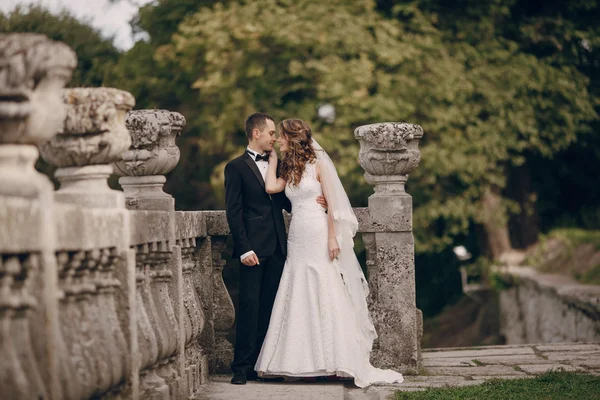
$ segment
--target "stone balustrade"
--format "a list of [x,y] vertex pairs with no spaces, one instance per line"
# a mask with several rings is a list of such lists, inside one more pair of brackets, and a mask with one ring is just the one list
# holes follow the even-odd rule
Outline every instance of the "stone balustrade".
[[[174,199],[163,191],[165,176],[180,160],[176,141],[186,122],[181,114],[164,110],[131,110],[136,101],[129,93],[113,88],[63,88],[76,64],[72,50],[39,34],[0,34],[0,323],[0,393],[6,399],[186,399],[200,393],[210,374],[228,373],[234,346],[226,339],[235,321],[234,306],[222,278],[225,263],[229,231],[223,211],[175,212]],[[375,189],[367,208],[356,209],[367,250],[367,263],[371,292],[369,303],[379,334],[373,354],[373,364],[412,373],[418,369],[421,316],[415,305],[411,197],[403,191],[405,181],[420,159],[417,145],[423,131],[417,125],[386,123],[360,127],[354,132],[361,145],[360,161]],[[45,160],[55,166],[60,188],[55,191],[49,179],[32,168],[40,152]],[[110,189],[106,180],[112,172],[118,174],[123,191]]]

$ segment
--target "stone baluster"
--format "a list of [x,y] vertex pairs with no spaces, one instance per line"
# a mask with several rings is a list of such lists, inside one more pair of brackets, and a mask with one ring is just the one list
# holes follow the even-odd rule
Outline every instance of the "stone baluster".
[[419,365],[421,313],[416,307],[414,251],[414,239],[412,233],[412,197],[404,191],[408,176],[418,165],[420,158],[418,143],[424,132],[420,126],[406,123],[379,123],[358,127],[355,131],[355,136],[360,142],[360,164],[366,172],[365,179],[375,187],[375,193],[369,197],[368,208],[373,232],[366,233],[364,237],[367,250],[369,283],[371,293],[369,305],[379,337],[374,346],[371,359],[375,366],[387,368],[393,368],[403,372],[417,373]]
[[[185,325],[185,361],[186,375],[188,390],[188,395],[191,396],[199,390],[199,386],[205,383],[208,373],[206,356],[204,357],[199,341],[200,335],[203,331],[206,319],[200,296],[200,292],[197,288],[198,279],[203,278],[200,276],[202,267],[198,262],[198,256],[196,252],[196,238],[181,240],[183,281],[184,283],[184,301],[185,313],[184,317]],[[207,241],[203,239],[200,245],[201,249]]]
[[37,146],[55,135],[62,125],[66,110],[61,99],[62,88],[70,78],[76,63],[75,53],[64,44],[50,40],[42,34],[0,34],[0,227],[0,290],[0,355],[0,392],[3,398],[38,398],[59,399],[68,398],[68,392],[61,392],[60,377],[67,373],[64,354],[64,345],[59,328],[58,309],[58,292],[56,276],[54,209],[52,199],[53,188],[47,177],[35,171],[34,166],[39,154]]
[[163,185],[166,181],[165,175],[177,165],[180,155],[176,140],[185,124],[185,119],[181,114],[164,110],[136,110],[127,114],[126,123],[131,139],[131,146],[113,165],[116,173],[121,176],[119,182],[123,188],[127,206],[129,210],[163,211],[169,213],[168,242],[159,244],[165,248],[157,252],[154,248],[144,256],[145,266],[140,273],[146,275],[139,287],[147,294],[138,298],[145,303],[138,306],[146,309],[153,327],[158,348],[158,358],[149,364],[141,365],[149,371],[142,371],[142,379],[141,383],[142,397],[157,395],[159,399],[163,388],[158,379],[162,379],[168,385],[171,396],[177,398],[187,393],[187,382],[185,368],[185,335],[186,331],[184,298],[192,296],[183,292],[193,287],[184,282],[180,248],[175,245],[175,225],[174,198],[163,191]]
[[212,313],[214,326],[214,347],[211,356],[211,373],[229,373],[231,363],[233,359],[233,349],[232,344],[226,338],[235,320],[235,311],[233,303],[223,280],[223,269],[226,263],[222,256],[227,244],[227,236],[211,236],[212,255],[213,309]]
[[137,326],[140,363],[139,370],[141,375],[140,384],[140,398],[146,398],[156,400],[169,400],[169,388],[164,379],[157,375],[157,364],[160,358],[159,344],[163,343],[165,334],[163,326],[159,318],[151,291],[151,279],[147,262],[149,247],[147,244],[138,247],[136,254],[136,294]]

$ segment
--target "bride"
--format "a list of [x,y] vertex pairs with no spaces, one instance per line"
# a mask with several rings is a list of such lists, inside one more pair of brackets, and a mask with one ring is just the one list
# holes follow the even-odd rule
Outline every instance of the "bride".
[[[331,159],[313,138],[309,125],[300,119],[286,119],[278,125],[280,136],[278,140],[283,158],[277,178],[277,156],[274,150],[270,154],[265,189],[270,195],[284,191],[292,204],[292,217],[288,237],[288,254],[273,308],[269,326],[255,369],[263,377],[281,376],[298,377],[336,376],[353,378],[357,386],[364,387],[376,382],[399,383],[403,381],[402,375],[392,370],[376,369],[369,361],[373,341],[377,335],[368,311],[366,300],[368,286],[353,249],[353,239],[358,227],[358,223]],[[329,207],[327,213],[314,199],[323,194]]]

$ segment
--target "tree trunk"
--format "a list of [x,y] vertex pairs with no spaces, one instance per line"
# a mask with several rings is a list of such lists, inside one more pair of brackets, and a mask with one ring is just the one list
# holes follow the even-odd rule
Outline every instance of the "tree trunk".
[[537,193],[534,192],[530,169],[527,163],[521,166],[511,169],[509,173],[507,189],[506,193],[508,197],[518,202],[520,206],[520,210],[519,214],[512,216],[509,221],[509,226],[511,243],[515,248],[524,249],[537,242],[540,231],[539,224],[539,216],[537,210]]
[[499,188],[493,187],[485,192],[481,200],[482,206],[482,219],[483,235],[482,248],[485,255],[494,260],[499,259],[502,254],[511,250],[511,246],[509,236],[508,224],[505,210],[502,204]]

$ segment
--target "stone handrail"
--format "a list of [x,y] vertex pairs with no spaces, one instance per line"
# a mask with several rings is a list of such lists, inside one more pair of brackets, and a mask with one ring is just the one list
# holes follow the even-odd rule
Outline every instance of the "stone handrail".
[[[75,54],[63,44],[51,41],[39,34],[0,35],[0,318],[4,328],[0,332],[0,392],[3,398],[81,399],[86,398],[135,399],[186,399],[200,392],[210,373],[228,373],[234,350],[226,338],[235,321],[234,307],[222,277],[229,228],[223,211],[176,212],[173,197],[163,191],[165,176],[178,162],[180,153],[175,143],[186,122],[181,114],[164,110],[131,110],[136,100],[127,92],[110,88],[78,88],[62,90],[75,66]],[[369,304],[379,335],[373,351],[373,364],[406,372],[418,370],[421,317],[415,303],[411,197],[404,192],[404,183],[419,161],[418,142],[423,132],[417,125],[386,123],[359,127],[354,134],[361,143],[360,161],[368,181],[376,187],[367,207],[355,209],[365,243],[371,291]],[[56,192],[48,179],[33,169],[40,145],[42,158],[58,168],[55,175],[61,186]],[[106,181],[111,173],[118,173],[123,191],[110,189]]]
[[501,266],[493,270],[506,287],[500,292],[500,329],[508,344],[569,342],[600,342],[600,286],[580,284],[572,278],[565,275],[541,273],[532,267],[514,266]]

